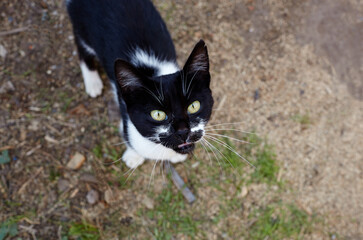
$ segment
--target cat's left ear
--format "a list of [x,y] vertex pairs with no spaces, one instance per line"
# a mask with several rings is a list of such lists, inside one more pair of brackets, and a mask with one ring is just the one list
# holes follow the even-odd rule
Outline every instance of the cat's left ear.
[[141,78],[142,80],[142,78],[134,67],[134,66],[127,62],[121,59],[117,59],[114,64],[115,75],[118,83],[123,94],[139,89],[142,85]]
[[188,73],[197,72],[205,72],[209,73],[209,60],[207,46],[206,46],[204,41],[200,40],[195,46],[193,50],[185,64],[183,68],[184,72],[188,74]]

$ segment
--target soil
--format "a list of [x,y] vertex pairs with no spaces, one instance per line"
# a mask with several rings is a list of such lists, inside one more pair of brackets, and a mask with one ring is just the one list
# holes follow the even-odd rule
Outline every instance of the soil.
[[[312,0],[297,1],[261,0],[201,1],[193,0],[165,2],[157,0],[156,5],[167,23],[177,50],[179,64],[182,66],[193,46],[200,39],[204,39],[208,47],[211,64],[212,86],[215,108],[211,124],[243,121],[242,129],[254,129],[273,144],[282,170],[281,175],[295,190],[284,192],[283,198],[292,200],[308,212],[313,212],[325,217],[325,232],[337,233],[343,239],[363,239],[363,44],[363,3],[358,0],[341,1],[337,0],[324,1]],[[104,166],[96,161],[95,147],[121,142],[117,129],[117,115],[112,104],[113,98],[104,73],[103,78],[106,87],[102,96],[95,99],[88,97],[85,93],[70,23],[62,0],[5,0],[0,3],[0,149],[10,151],[11,164],[0,164],[0,222],[12,216],[31,213],[32,218],[27,216],[25,232],[49,239],[57,238],[61,227],[54,223],[55,219],[70,221],[74,219],[95,219],[95,216],[117,213],[122,226],[130,224],[130,216],[135,218],[138,206],[143,204],[152,208],[153,203],[141,186],[148,186],[151,163],[146,164],[139,175],[131,181],[132,188],[120,188],[116,190],[108,184],[114,180],[111,171],[127,172],[125,165]],[[88,159],[79,170],[70,170],[65,166],[78,151]],[[198,195],[206,206],[213,206],[211,189],[198,189]],[[310,236],[316,239],[328,239],[328,235],[317,231]],[[117,192],[117,205],[111,203],[110,188]],[[110,153],[102,156],[103,161],[111,161]],[[123,146],[113,146],[119,154],[123,151]],[[304,122],[295,121],[304,115],[308,120]],[[162,191],[157,187],[151,191]],[[111,204],[113,211],[107,210]]]

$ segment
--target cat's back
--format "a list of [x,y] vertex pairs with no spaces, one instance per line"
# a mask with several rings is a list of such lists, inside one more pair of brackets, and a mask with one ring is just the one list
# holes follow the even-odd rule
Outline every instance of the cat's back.
[[130,54],[137,49],[141,49],[145,51],[150,51],[162,60],[175,61],[176,56],[175,51],[170,35],[164,22],[150,0],[67,0],[66,3],[68,12],[72,21],[75,35],[80,38],[96,52],[99,59],[107,69],[108,65],[113,67],[113,63],[116,58],[121,58],[130,62]]

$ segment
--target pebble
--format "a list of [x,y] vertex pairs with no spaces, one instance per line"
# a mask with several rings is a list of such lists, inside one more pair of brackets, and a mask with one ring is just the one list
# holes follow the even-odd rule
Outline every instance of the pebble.
[[243,186],[239,195],[238,194],[238,198],[243,198],[247,196],[248,192],[248,188],[245,186]]
[[145,196],[142,201],[142,202],[148,209],[152,209],[154,208],[154,204],[153,200],[146,196]]
[[96,177],[93,175],[89,173],[85,173],[81,175],[80,180],[86,182],[97,184],[99,183]]
[[7,51],[4,46],[0,44],[0,56],[3,58],[5,58],[7,54]]
[[70,185],[70,182],[68,180],[64,179],[59,179],[57,185],[59,191],[62,192],[68,189]]
[[87,193],[87,194],[86,198],[88,203],[92,205],[98,202],[99,198],[99,196],[98,192],[92,189]]
[[69,168],[73,170],[77,170],[77,169],[81,168],[81,167],[85,161],[86,160],[85,156],[84,156],[81,154],[77,152],[76,152],[71,159],[67,164],[67,168]]

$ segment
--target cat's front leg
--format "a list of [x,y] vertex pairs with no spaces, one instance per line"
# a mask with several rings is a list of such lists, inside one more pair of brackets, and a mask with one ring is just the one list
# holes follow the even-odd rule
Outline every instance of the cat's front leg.
[[138,167],[140,165],[144,163],[145,159],[134,151],[132,148],[128,147],[124,153],[122,157],[122,160],[127,166],[128,167],[133,169]]

